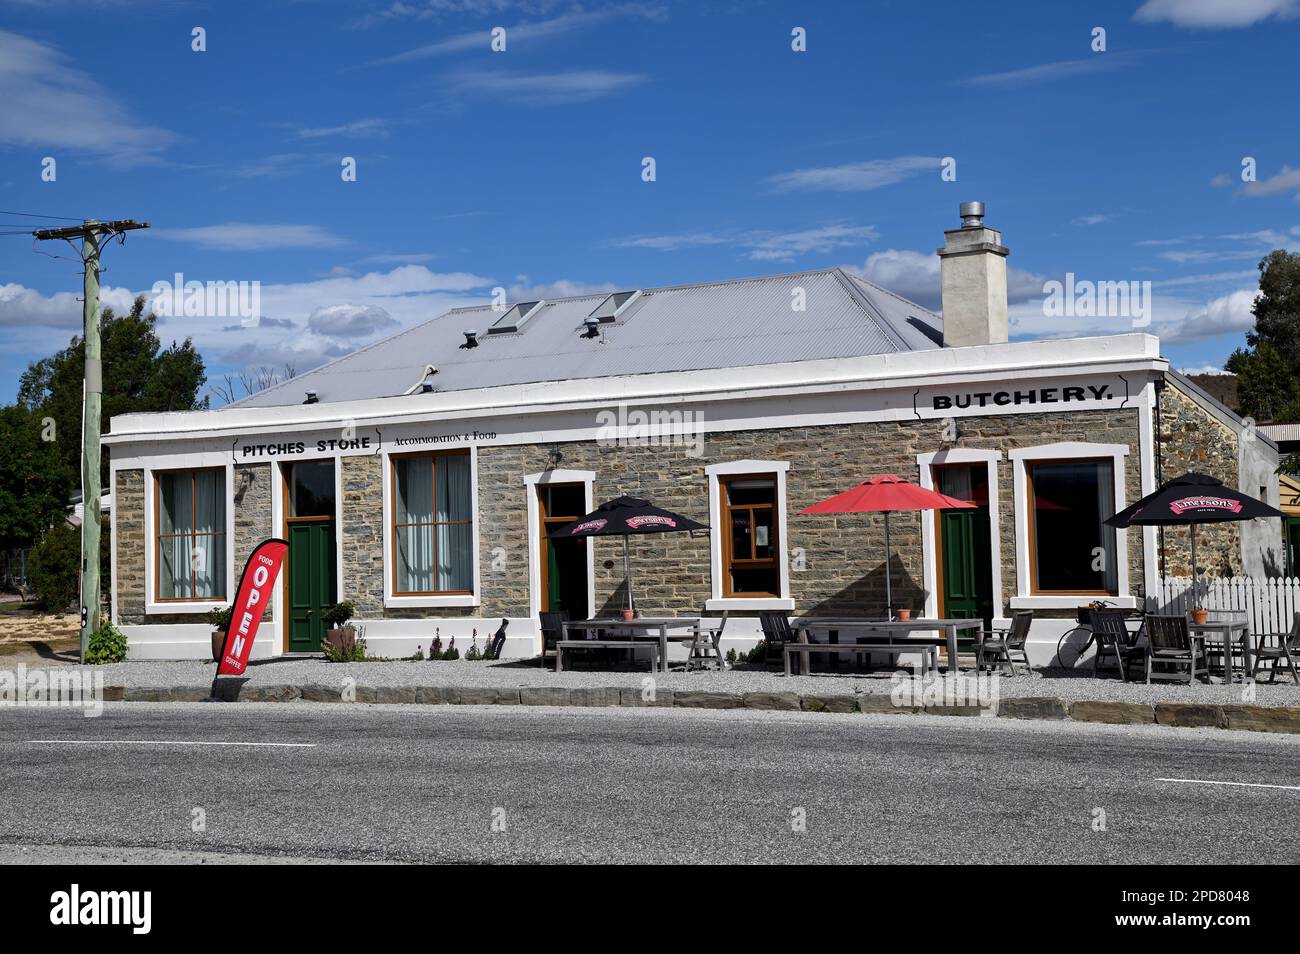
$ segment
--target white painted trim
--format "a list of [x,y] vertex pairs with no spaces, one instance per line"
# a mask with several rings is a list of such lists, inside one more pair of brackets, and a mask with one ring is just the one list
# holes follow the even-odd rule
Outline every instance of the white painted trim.
[[[1155,459],[1155,382],[1149,381],[1144,384],[1138,400],[1140,481],[1141,493],[1145,496],[1157,490]],[[1157,592],[1159,573],[1158,538],[1157,527],[1147,526],[1142,528],[1143,562],[1143,581],[1144,593],[1151,594]]]
[[[541,593],[540,516],[537,495],[537,487],[552,484],[582,484],[584,488],[584,514],[594,510],[593,484],[596,476],[594,471],[553,469],[525,476],[527,515],[529,616],[536,619],[541,611],[540,602]],[[595,616],[594,546],[589,536],[586,540],[587,563],[588,619]],[[537,648],[540,653],[540,641]]]
[[[387,450],[381,452],[382,528],[381,532],[384,607],[389,608],[472,607],[481,605],[480,564],[480,524],[478,480],[477,446],[469,446],[468,450],[470,458],[470,467],[472,530],[472,590],[471,594],[403,596],[393,596],[393,574],[396,570],[389,558],[391,551],[391,518],[393,503],[391,499],[391,470],[393,453]],[[398,452],[400,456],[419,455],[419,450]]]
[[1009,602],[1012,609],[1075,609],[1091,600],[1102,599],[1119,608],[1134,609],[1138,604],[1138,598],[1130,595],[1110,596],[1082,595],[1074,596],[1067,594],[1050,594],[1052,595],[1012,596]]
[[[1125,459],[1130,453],[1129,445],[1080,442],[1060,442],[1010,450],[1008,456],[1012,462],[1015,523],[1017,590],[1011,601],[1012,608],[1068,608],[1098,597],[1094,594],[1031,594],[1030,588],[1026,461],[1111,458],[1116,512],[1127,506],[1125,483]],[[1116,596],[1102,597],[1123,606],[1129,596],[1129,565],[1126,530],[1116,530],[1118,592]]]
[[[934,489],[933,465],[985,462],[989,496],[990,545],[992,596],[994,615],[1003,613],[1003,584],[1000,521],[1000,491],[998,465],[1003,456],[1002,451],[970,448],[953,448],[917,455],[921,486],[930,490]],[[925,616],[932,618],[939,617],[937,585],[937,544],[933,520],[922,518],[923,584],[925,591]]]
[[733,610],[737,611],[748,610],[793,611],[795,607],[795,600],[791,598],[709,598],[705,603],[704,609],[709,612]]
[[[172,464],[164,459],[144,469],[144,501],[145,615],[197,615],[223,608],[233,601],[239,582],[235,575],[234,541],[233,464],[227,456],[224,460],[204,465]],[[218,468],[223,469],[226,519],[225,538],[225,550],[226,598],[219,600],[192,600],[173,602],[156,602],[158,568],[155,564],[156,527],[154,521],[156,488],[155,473],[159,471],[169,471]]]
[[[786,477],[790,465],[788,461],[737,460],[705,466],[705,472],[708,479],[711,597],[706,602],[707,610],[778,609],[795,608],[790,592],[788,551]],[[722,539],[720,489],[720,475],[773,474],[776,478],[776,502],[780,598],[727,598],[722,595]],[[764,605],[746,605],[753,603]]]

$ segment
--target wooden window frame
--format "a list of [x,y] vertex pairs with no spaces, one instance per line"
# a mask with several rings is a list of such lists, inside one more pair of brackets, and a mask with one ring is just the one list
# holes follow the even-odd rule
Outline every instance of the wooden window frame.
[[[719,512],[721,529],[721,592],[723,598],[762,599],[780,599],[782,594],[771,591],[737,591],[732,588],[732,569],[770,569],[774,572],[777,592],[781,586],[779,505],[779,482],[777,473],[718,474]],[[769,549],[774,553],[770,558],[737,558],[733,550],[732,515],[733,511],[749,511],[749,522],[751,530],[751,552],[754,526],[753,514],[754,510],[767,510],[771,513]],[[747,480],[771,480],[773,501],[769,504],[730,504],[729,489],[732,483]]]
[[[1034,470],[1038,465],[1077,464],[1085,463],[1104,464],[1109,468],[1112,485],[1115,478],[1115,460],[1111,457],[1067,457],[1032,459],[1023,461],[1026,496],[1025,504],[1026,508],[1029,584],[1029,596],[1085,596],[1116,597],[1120,596],[1119,575],[1120,568],[1116,567],[1116,590],[1112,591],[1103,588],[1085,589],[1041,589],[1038,583],[1038,553],[1036,493],[1034,483]],[[1111,533],[1116,533],[1115,546],[1117,553],[1121,544],[1117,532],[1111,529]]]
[[[473,496],[471,488],[471,513],[469,521],[428,521],[398,522],[399,499],[397,494],[396,477],[399,462],[418,459],[428,460],[433,471],[431,486],[434,497],[431,510],[436,515],[437,474],[436,463],[438,459],[453,456],[463,456],[473,465],[471,454],[464,450],[445,450],[394,455],[390,457],[389,491],[392,503],[389,528],[392,537],[390,551],[392,597],[454,596],[473,596],[473,589],[433,590],[399,590],[398,559],[398,532],[399,528],[433,526],[433,553],[437,554],[439,526],[469,526],[472,534],[476,516],[473,512]],[[436,580],[436,565],[433,572]]]
[[[194,489],[195,474],[206,472],[216,472],[221,474],[223,499],[226,492],[225,467],[199,467],[195,468],[177,468],[153,471],[153,510],[154,600],[155,604],[177,604],[223,602],[228,598],[226,593],[211,596],[161,597],[161,576],[164,571],[161,556],[161,539],[191,538],[190,552],[192,556],[198,537],[218,537],[221,545],[220,556],[224,565],[227,561],[226,530],[224,522],[221,530],[201,533],[194,531],[186,533],[162,533],[160,516],[162,496],[160,478],[188,473],[191,484],[191,526],[197,525],[196,496]],[[192,594],[197,588],[192,557],[190,561],[190,587]],[[228,518],[229,501],[224,501],[223,517]],[[225,576],[228,585],[229,579],[229,568],[227,565]]]

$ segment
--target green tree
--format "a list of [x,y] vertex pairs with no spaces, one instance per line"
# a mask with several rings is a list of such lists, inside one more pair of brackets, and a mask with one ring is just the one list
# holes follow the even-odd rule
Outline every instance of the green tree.
[[1260,262],[1260,292],[1254,304],[1255,327],[1246,334],[1247,347],[1237,349],[1228,359],[1225,369],[1237,375],[1241,412],[1260,421],[1281,420],[1300,420],[1300,254],[1275,249]]
[[50,529],[30,554],[28,570],[34,591],[42,608],[49,612],[62,613],[78,600],[79,592],[80,531],[65,522]]
[[[164,348],[156,332],[157,318],[146,310],[146,298],[138,296],[128,314],[117,316],[110,307],[102,310],[101,321],[103,394],[102,407],[102,431],[108,434],[112,416],[130,413],[194,410],[208,407],[208,399],[197,396],[206,381],[205,363],[189,338]],[[56,354],[32,363],[20,378],[18,402],[41,417],[52,417],[60,462],[76,485],[80,482],[81,425],[83,390],[84,341],[79,335]],[[107,480],[108,453],[103,453],[103,479]]]
[[38,415],[21,406],[0,407],[0,552],[31,546],[65,514],[72,485],[54,442],[43,438],[53,437]]

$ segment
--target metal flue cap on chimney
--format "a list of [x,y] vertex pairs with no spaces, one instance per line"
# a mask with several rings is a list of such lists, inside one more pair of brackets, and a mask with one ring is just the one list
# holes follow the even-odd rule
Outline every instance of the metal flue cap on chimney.
[[985,206],[982,200],[960,203],[959,212],[962,219],[962,228],[978,228],[983,227],[983,219],[985,212]]

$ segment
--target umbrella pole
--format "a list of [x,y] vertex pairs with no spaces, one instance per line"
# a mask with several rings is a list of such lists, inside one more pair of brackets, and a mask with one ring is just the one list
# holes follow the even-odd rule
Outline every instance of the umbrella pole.
[[887,621],[893,620],[892,605],[891,559],[892,551],[890,536],[890,512],[885,510],[885,538],[886,560],[886,588],[887,610],[886,617]]
[[624,544],[625,579],[626,593],[626,604],[628,609],[634,611],[634,603],[632,593],[632,581],[630,568],[629,547],[629,534],[623,534]]
[[1199,581],[1198,577],[1196,548],[1197,526],[1196,522],[1190,525],[1190,544],[1192,576],[1192,595],[1193,609],[1199,608],[1198,593]]

